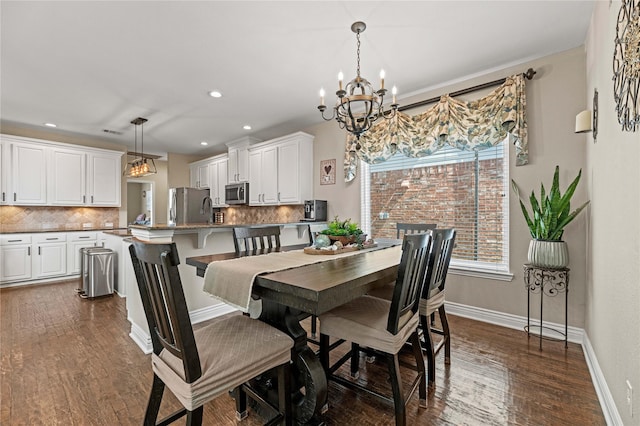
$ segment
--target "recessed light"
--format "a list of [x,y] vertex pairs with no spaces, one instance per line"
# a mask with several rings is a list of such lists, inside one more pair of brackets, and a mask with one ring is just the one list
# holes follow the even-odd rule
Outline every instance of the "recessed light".
[[57,127],[57,125],[53,123],[44,123],[45,126],[55,128]]
[[207,146],[208,144],[209,143],[205,141],[201,141],[200,144],[203,146]]
[[253,128],[249,125],[245,125],[244,124],[243,129],[247,130],[251,130]]
[[217,90],[213,90],[208,93],[210,97],[218,98],[222,97],[222,93],[221,92]]

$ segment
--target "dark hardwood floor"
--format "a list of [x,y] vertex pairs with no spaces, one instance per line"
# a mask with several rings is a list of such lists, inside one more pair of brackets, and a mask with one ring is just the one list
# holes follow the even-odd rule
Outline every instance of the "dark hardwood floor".
[[[125,300],[115,296],[92,301],[80,299],[74,292],[78,281],[67,281],[59,283],[0,290],[0,379],[0,425],[118,425],[141,425],[152,377],[149,355],[144,355],[128,335],[131,327],[126,319]],[[445,368],[442,353],[438,355],[436,389],[429,392],[427,409],[418,408],[417,393],[407,407],[409,425],[604,425],[605,421],[580,346],[572,343],[565,351],[563,343],[545,341],[541,353],[536,339],[528,340],[524,332],[495,326],[449,315],[452,334],[452,364]],[[328,425],[394,425],[393,408],[371,397],[357,394],[332,382],[329,387],[329,410],[324,419]],[[235,425],[233,400],[226,394],[205,406],[204,425]],[[360,379],[381,389],[388,389],[385,370],[379,363],[368,364],[363,361]],[[160,415],[171,412],[178,407],[178,401],[167,391]],[[261,425],[259,417],[251,413],[244,425]],[[403,368],[408,383],[414,372]]]

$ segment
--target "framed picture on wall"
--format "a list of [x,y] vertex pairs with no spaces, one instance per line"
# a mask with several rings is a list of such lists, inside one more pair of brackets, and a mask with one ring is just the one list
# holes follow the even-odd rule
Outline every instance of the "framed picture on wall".
[[321,160],[320,165],[320,185],[328,185],[335,184],[336,180],[336,159],[331,159],[329,160]]

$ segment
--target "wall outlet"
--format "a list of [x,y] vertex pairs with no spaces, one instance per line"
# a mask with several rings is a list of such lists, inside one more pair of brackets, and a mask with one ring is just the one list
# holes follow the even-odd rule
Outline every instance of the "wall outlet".
[[113,226],[113,223],[111,222],[105,222],[105,227],[110,228],[114,227]]
[[626,380],[627,389],[626,398],[629,409],[630,416],[633,417],[633,389],[631,384],[629,380]]
[[92,223],[83,223],[83,228],[90,228],[92,227]]

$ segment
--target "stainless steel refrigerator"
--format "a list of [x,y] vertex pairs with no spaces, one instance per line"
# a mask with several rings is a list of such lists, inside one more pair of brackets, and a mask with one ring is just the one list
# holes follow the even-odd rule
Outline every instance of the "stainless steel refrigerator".
[[201,189],[195,188],[182,187],[178,188],[169,188],[169,225],[199,224],[204,223],[210,223],[213,214],[211,206],[211,200],[209,197],[209,189]]

